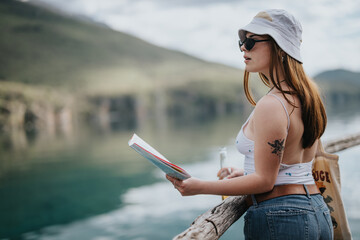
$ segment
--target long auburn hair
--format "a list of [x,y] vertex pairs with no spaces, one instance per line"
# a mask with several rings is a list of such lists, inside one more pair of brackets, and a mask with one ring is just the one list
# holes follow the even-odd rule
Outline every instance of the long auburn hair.
[[[262,81],[266,86],[270,86],[270,81],[274,87],[280,91],[288,103],[294,107],[297,107],[288,98],[285,94],[291,94],[295,95],[299,98],[301,106],[301,112],[304,129],[302,137],[302,147],[305,148],[311,147],[317,139],[321,137],[325,130],[327,122],[327,118],[324,105],[321,99],[316,83],[305,74],[302,64],[284,52],[270,36],[271,49],[270,58],[271,56],[270,67],[270,80],[264,74],[260,73],[259,74]],[[245,94],[249,102],[255,107],[256,103],[253,99],[249,85],[249,72],[245,70],[244,75],[244,88]],[[275,81],[274,77],[274,70],[276,75],[275,76],[279,76],[278,71],[282,73],[285,78],[284,80],[290,88],[291,91],[283,90],[279,82]]]

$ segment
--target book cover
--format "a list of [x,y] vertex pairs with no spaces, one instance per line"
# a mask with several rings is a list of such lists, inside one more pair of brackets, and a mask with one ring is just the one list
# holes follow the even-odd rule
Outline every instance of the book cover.
[[141,155],[145,158],[147,159],[157,167],[170,176],[178,179],[183,180],[191,177],[185,170],[178,166],[172,163],[168,160],[161,154],[142,139],[138,136],[135,133],[130,140],[128,144],[132,148]]

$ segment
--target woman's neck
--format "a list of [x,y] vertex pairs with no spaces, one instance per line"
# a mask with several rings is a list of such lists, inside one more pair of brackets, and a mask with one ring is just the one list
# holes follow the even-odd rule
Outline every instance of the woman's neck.
[[[282,73],[281,71],[273,71],[273,75],[275,83],[279,83],[280,84],[285,78]],[[274,85],[270,79],[271,79],[270,76],[270,72],[266,72],[268,73],[263,73],[269,81],[269,87],[272,88],[274,87]]]

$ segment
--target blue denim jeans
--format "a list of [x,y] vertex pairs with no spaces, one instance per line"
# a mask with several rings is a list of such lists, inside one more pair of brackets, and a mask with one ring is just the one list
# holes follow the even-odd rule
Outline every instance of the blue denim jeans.
[[328,240],[333,239],[333,229],[330,212],[321,195],[320,194],[308,195],[289,195],[275,198],[258,203],[253,199],[253,205],[248,210],[244,218],[245,222],[244,227],[245,240],[261,239],[283,240],[307,240],[305,239],[314,240]]

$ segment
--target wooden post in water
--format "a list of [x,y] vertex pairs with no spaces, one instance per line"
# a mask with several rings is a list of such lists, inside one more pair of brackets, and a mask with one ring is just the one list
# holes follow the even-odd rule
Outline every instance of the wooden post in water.
[[[201,215],[192,223],[190,227],[180,234],[174,237],[173,240],[196,239],[207,240],[215,240],[221,237],[230,226],[235,222],[246,212],[247,208],[245,201],[246,195],[236,196],[229,197],[222,202],[218,205]],[[360,144],[360,133],[324,143],[323,144],[325,151],[329,153],[334,153]]]

